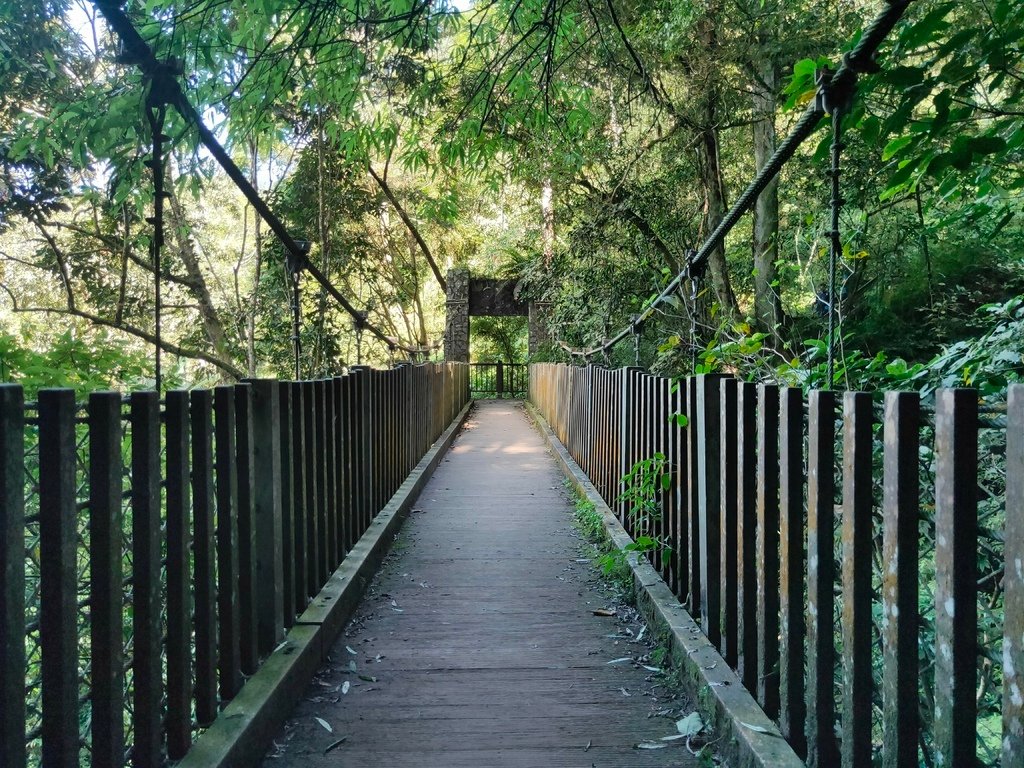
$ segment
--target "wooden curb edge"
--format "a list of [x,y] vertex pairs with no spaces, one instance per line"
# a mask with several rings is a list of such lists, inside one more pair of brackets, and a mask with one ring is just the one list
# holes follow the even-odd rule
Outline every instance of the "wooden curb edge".
[[[719,739],[716,746],[733,766],[741,768],[804,768],[804,764],[781,735],[775,723],[769,719],[675,596],[656,570],[647,561],[631,553],[626,557],[633,575],[638,608],[655,630],[667,638],[671,655],[695,695],[705,722],[710,724]],[[633,541],[582,470],[553,432],[544,418],[530,402],[524,401],[525,407],[569,480],[581,495],[593,503],[597,512],[602,515],[605,531],[614,545],[621,550]]]
[[419,462],[288,632],[285,640],[263,663],[207,730],[200,735],[185,757],[177,764],[178,768],[246,768],[260,763],[274,736],[291,713],[355,609],[409,511],[458,434],[473,405],[471,400]]

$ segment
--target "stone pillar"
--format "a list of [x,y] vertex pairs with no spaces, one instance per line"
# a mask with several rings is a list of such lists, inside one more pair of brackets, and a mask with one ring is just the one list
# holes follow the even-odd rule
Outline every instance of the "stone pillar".
[[551,314],[551,302],[530,302],[528,314],[528,352],[530,356],[534,355],[542,345],[552,342],[549,325]]
[[444,357],[446,362],[469,362],[469,271],[465,269],[452,269],[447,274],[446,317],[446,327],[444,341]]

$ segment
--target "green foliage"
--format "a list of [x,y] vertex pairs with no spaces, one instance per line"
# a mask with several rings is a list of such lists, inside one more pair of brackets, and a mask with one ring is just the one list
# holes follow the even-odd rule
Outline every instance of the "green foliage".
[[78,334],[68,331],[58,336],[44,351],[36,351],[10,334],[0,334],[0,381],[18,383],[24,387],[30,399],[41,388],[72,388],[80,396],[96,390],[152,385],[152,362],[147,355],[102,331],[84,334]]

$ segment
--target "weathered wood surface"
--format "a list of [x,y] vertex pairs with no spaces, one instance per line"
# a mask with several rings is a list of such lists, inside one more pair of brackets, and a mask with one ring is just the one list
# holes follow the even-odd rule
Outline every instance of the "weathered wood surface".
[[[626,630],[639,631],[640,624],[595,616],[592,611],[612,604],[589,563],[583,561],[571,520],[572,505],[557,467],[517,404],[504,402],[482,403],[425,490],[374,586],[264,761],[265,766],[542,766],[692,766],[698,764],[680,740],[656,751],[638,750],[635,745],[675,733],[674,717],[691,710],[688,701],[670,700],[651,673],[630,662],[607,662],[650,652],[646,642],[633,642]],[[319,716],[333,729],[330,733],[316,720]],[[649,717],[662,708],[671,716]]]

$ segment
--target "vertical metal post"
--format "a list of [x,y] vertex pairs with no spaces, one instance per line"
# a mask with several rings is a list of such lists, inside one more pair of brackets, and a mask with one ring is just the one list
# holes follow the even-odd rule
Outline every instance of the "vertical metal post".
[[166,625],[167,711],[165,721],[168,757],[173,760],[182,758],[191,746],[191,695],[192,691],[191,638],[191,518],[189,445],[190,441],[189,392],[181,390],[167,392],[165,415],[166,445],[166,526],[167,580]]
[[977,502],[978,448],[977,391],[969,389],[946,389],[936,392],[935,435],[936,479],[935,484],[936,568],[935,615],[935,712],[934,727],[936,764],[948,766],[967,766],[975,763],[977,719]]
[[25,549],[24,494],[24,396],[21,385],[0,384],[0,575],[0,655],[0,699],[4,704],[4,715],[0,719],[0,765],[24,766],[27,758],[25,739]]
[[882,760],[883,768],[914,768],[918,763],[918,617],[919,457],[919,394],[909,392],[888,392],[885,397],[884,436],[883,561],[886,565],[882,575],[883,713],[883,737]]
[[1003,721],[1002,766],[1018,765],[1024,758],[1024,703],[1021,693],[1024,688],[1024,385],[1017,384],[1009,388],[1007,422],[1006,476],[1007,480],[1006,507],[1004,591],[1003,680]]
[[843,550],[842,583],[843,690],[841,755],[844,768],[867,768],[871,765],[872,745],[871,736],[872,676],[871,653],[872,631],[871,581],[872,559],[872,402],[869,393],[846,392],[844,396],[843,453],[843,489],[842,534]]
[[282,533],[281,434],[280,396],[277,381],[265,379],[251,381],[252,397],[254,502],[253,516],[255,540],[255,570],[257,590],[257,644],[260,655],[268,655],[284,637],[284,594]]
[[200,726],[208,726],[217,716],[216,670],[217,654],[215,583],[214,579],[215,537],[214,515],[216,510],[213,473],[213,441],[212,392],[208,390],[195,390],[191,392],[192,485],[194,532],[194,608],[196,680],[195,685],[196,717]]
[[[124,540],[122,503],[123,499],[123,480],[121,398],[117,392],[99,392],[89,396],[89,448],[90,622],[92,699],[91,703],[92,733],[91,753],[94,765],[118,765],[123,762],[125,751],[124,722],[124,648],[122,551]],[[10,645],[0,642],[0,647],[11,649]],[[0,498],[5,495],[0,480]],[[0,756],[0,764],[9,764]],[[5,703],[5,721],[8,699]]]
[[834,551],[835,519],[835,477],[834,473],[836,400],[833,391],[811,391],[809,403],[808,453],[808,551],[807,599],[808,603],[808,645],[810,658],[807,677],[807,733],[808,747],[807,763],[810,768],[831,768],[839,763],[839,751],[834,729],[835,701],[834,682],[835,668],[834,619],[836,571]]
[[779,621],[780,605],[779,582],[779,387],[772,385],[759,385],[757,471],[758,484],[757,503],[757,583],[758,669],[757,680],[758,700],[767,715],[772,718],[777,717],[779,710]]
[[[73,391],[68,389],[48,389],[38,393],[39,411],[40,626],[42,694],[42,763],[47,766],[78,766],[79,739],[77,597],[77,572],[75,403]],[[149,721],[159,723],[159,707],[151,706],[145,715]]]
[[133,765],[143,768],[159,765],[163,759],[162,715],[161,706],[164,694],[162,682],[162,640],[160,603],[161,535],[160,419],[158,394],[154,392],[135,392],[131,396],[132,490],[132,598],[133,618],[134,746],[132,752]]

